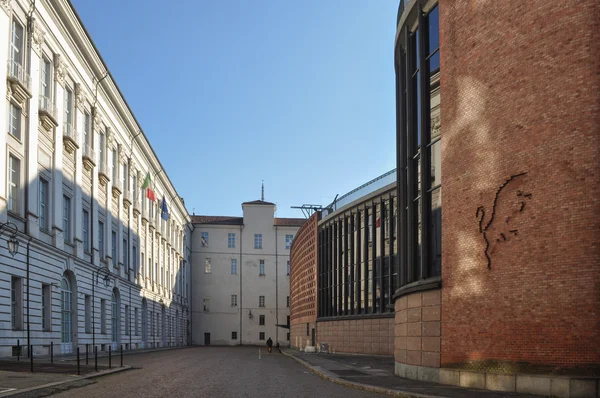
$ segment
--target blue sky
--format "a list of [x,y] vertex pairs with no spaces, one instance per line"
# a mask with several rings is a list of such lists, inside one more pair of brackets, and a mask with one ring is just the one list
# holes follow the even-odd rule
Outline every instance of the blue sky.
[[265,200],[277,203],[277,217],[302,217],[302,212],[289,207],[306,203],[326,205],[334,198],[395,167],[395,107],[393,55],[397,0],[311,0],[293,1],[271,0],[182,0],[170,3],[160,0],[72,0],[75,7],[179,194],[183,196],[190,214],[242,215],[241,202],[260,199],[261,180],[265,182]]

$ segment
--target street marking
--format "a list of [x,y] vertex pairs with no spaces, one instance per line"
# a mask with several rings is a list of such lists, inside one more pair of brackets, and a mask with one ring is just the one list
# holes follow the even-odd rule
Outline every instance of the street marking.
[[3,393],[4,393],[17,390],[16,388],[6,388],[0,387],[0,394]]
[[258,358],[260,361],[261,357],[261,350],[259,347],[258,354]]

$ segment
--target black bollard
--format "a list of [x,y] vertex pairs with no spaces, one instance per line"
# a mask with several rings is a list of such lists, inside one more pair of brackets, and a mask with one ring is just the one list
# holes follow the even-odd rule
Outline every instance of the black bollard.
[[98,365],[97,360],[98,360],[97,353],[97,346],[94,346],[95,362],[95,370],[97,373],[98,369]]
[[88,362],[88,351],[89,343],[86,343],[86,347],[85,345],[86,351],[86,365],[90,364]]
[[120,359],[121,361],[120,366],[123,367],[123,345],[121,345],[120,348]]
[[109,369],[113,368],[112,367],[111,364],[111,360],[112,346],[109,346]]
[[31,344],[29,347],[29,352],[28,352],[30,359],[30,370],[33,374],[33,347]]
[[17,358],[19,362],[20,360],[20,353],[21,349],[20,345],[20,341],[18,338],[17,343]]
[[77,374],[80,375],[80,349],[81,348],[77,347]]
[[51,362],[53,365],[53,342],[51,342],[50,350]]

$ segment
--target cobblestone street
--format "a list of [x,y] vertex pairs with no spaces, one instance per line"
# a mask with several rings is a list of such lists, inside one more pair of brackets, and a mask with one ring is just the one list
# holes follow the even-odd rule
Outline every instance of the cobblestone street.
[[194,348],[125,356],[125,364],[136,367],[136,369],[96,379],[96,383],[83,387],[70,390],[53,396],[58,398],[79,397],[93,398],[100,397],[266,397],[382,397],[383,395],[347,388],[320,378],[310,372],[292,359],[278,353],[266,354],[266,348],[262,348],[261,360],[258,359],[258,347],[199,347]]

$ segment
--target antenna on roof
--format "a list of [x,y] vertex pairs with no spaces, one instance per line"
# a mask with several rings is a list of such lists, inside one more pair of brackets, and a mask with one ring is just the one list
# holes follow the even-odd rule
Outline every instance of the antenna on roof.
[[261,201],[264,201],[264,180],[262,180],[261,193]]

